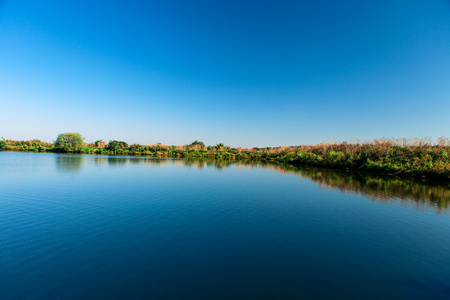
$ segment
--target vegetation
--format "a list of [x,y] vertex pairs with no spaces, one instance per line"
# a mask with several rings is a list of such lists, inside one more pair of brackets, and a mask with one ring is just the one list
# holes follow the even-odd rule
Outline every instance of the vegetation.
[[0,150],[3,150],[7,148],[7,145],[4,139],[2,137],[2,140],[0,140]]
[[106,149],[111,151],[115,154],[123,149],[127,149],[128,147],[127,143],[123,142],[124,141],[120,141],[112,140],[114,141],[110,141],[107,146]]
[[61,152],[83,152],[85,147],[84,140],[80,133],[61,133],[63,134],[59,134],[55,143],[55,149],[56,149]]
[[392,174],[409,177],[435,178],[450,179],[450,144],[448,139],[440,138],[437,144],[432,144],[431,141],[424,139],[404,140],[390,140],[384,139],[363,143],[341,143],[327,144],[325,143],[314,146],[305,146],[294,152],[290,152],[284,155],[280,160],[294,164],[339,169],[344,169],[379,173]]
[[125,142],[113,140],[107,144],[101,140],[88,144],[83,143],[84,138],[78,133],[66,133],[58,135],[55,144],[43,142],[39,140],[24,141],[0,140],[0,149],[6,150],[27,151],[81,152],[92,154],[144,156],[199,158],[230,160],[274,162],[325,168],[340,169],[387,174],[405,177],[436,178],[450,181],[450,140],[442,137],[435,144],[429,139],[384,139],[362,142],[358,141],[323,143],[312,146],[307,145],[258,148],[232,148],[221,143],[211,146],[207,146],[202,142],[197,140],[188,145],[170,146],[159,143],[155,144],[133,144],[129,145]]
[[53,151],[54,147],[54,144],[41,141],[36,139],[32,140],[24,141],[16,141],[8,139],[9,140],[2,139],[2,141],[0,141],[0,150],[26,151],[37,152],[49,151]]

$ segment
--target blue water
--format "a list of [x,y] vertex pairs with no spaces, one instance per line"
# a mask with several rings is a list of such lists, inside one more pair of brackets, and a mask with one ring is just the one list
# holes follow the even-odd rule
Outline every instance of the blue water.
[[[426,196],[404,196],[396,187],[393,196],[381,189],[354,188],[354,181],[345,189],[313,178],[308,171],[290,171],[270,166],[194,161],[56,154],[0,152],[0,299],[450,299],[450,215],[447,208],[428,200]],[[438,195],[447,195],[449,189],[445,186],[438,189]],[[436,188],[420,185],[424,190]]]

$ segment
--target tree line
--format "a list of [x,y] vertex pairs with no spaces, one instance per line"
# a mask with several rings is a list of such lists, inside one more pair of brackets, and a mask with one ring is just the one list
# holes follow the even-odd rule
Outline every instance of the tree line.
[[407,177],[430,178],[438,178],[450,181],[450,140],[443,137],[438,139],[434,144],[429,138],[419,139],[378,139],[362,142],[358,141],[323,143],[312,145],[289,146],[256,148],[235,148],[219,143],[214,146],[207,146],[202,142],[197,140],[188,145],[170,146],[159,143],[142,145],[138,144],[128,144],[123,141],[112,140],[107,143],[100,140],[87,144],[80,133],[63,133],[58,135],[54,143],[41,142],[40,140],[16,141],[1,139],[0,144],[0,150],[31,151],[42,152],[40,151],[71,153],[81,153],[111,155],[121,155],[171,157],[188,157],[233,160],[262,161],[312,166],[317,167],[350,170],[361,172],[373,172]]

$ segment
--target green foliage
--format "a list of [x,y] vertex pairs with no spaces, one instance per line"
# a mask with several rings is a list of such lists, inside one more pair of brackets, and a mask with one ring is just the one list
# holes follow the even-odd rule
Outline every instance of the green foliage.
[[159,143],[142,145],[136,144],[129,145],[122,141],[113,140],[104,148],[104,143],[100,140],[95,142],[96,147],[84,144],[83,139],[79,133],[66,133],[58,135],[55,145],[37,140],[22,141],[0,140],[0,149],[20,151],[47,151],[80,152],[84,151],[90,154],[125,155],[141,155],[167,157],[190,157],[214,159],[257,161],[262,162],[273,162],[313,166],[323,168],[354,170],[360,172],[374,172],[407,177],[436,178],[450,181],[450,141],[441,137],[438,144],[431,144],[426,141],[416,140],[412,141],[402,140],[375,140],[371,142],[357,143],[323,143],[311,146],[306,145],[298,146],[265,147],[261,148],[232,148],[221,143],[206,147],[203,142],[197,140],[188,145],[180,146],[170,146]]
[[189,145],[190,146],[197,146],[197,145],[201,147],[202,148],[206,147],[205,146],[205,144],[203,142],[196,140]]
[[95,146],[99,148],[101,148],[105,147],[105,143],[106,144],[103,140],[96,140],[94,143]]
[[278,156],[276,160],[282,162],[287,162],[299,165],[304,165],[337,169],[345,169],[398,175],[410,177],[450,179],[450,161],[447,155],[448,149],[438,146],[412,146],[404,147],[393,145],[378,146],[369,144],[364,146],[352,146],[339,144],[322,147],[309,147],[302,150],[297,150],[294,156],[291,151],[283,156]]
[[113,151],[116,153],[120,151],[122,151],[126,148],[128,148],[128,146],[126,142],[114,140],[113,141],[109,141],[108,146],[105,148],[108,150]]
[[84,141],[84,137],[82,137],[80,133],[61,133],[63,134],[59,134],[55,143],[55,148],[62,152],[83,152],[85,145]]
[[129,146],[128,150],[129,150],[133,153],[134,153],[141,150],[142,146],[141,148],[141,145],[137,144],[133,144]]

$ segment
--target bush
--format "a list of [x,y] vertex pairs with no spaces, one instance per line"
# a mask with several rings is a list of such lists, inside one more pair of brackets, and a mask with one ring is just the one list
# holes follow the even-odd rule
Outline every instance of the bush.
[[106,148],[108,150],[116,152],[124,152],[128,147],[127,143],[123,142],[124,141],[120,141],[112,140],[114,141],[109,141],[109,142]]
[[84,137],[82,137],[80,133],[61,133],[63,134],[59,134],[55,143],[55,146],[59,151],[64,152],[83,152],[85,145],[84,141]]

